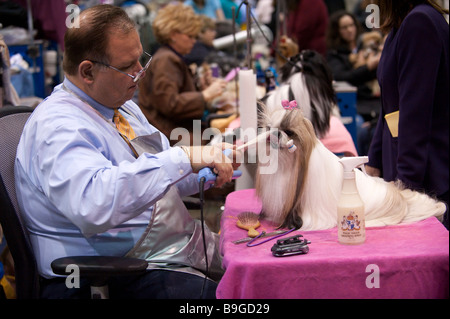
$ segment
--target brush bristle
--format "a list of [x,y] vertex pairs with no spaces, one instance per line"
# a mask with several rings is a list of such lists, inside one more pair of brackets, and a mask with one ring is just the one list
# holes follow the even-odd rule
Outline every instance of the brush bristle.
[[253,225],[257,224],[259,218],[259,214],[257,214],[253,212],[243,212],[239,214],[238,213],[237,219],[244,225]]

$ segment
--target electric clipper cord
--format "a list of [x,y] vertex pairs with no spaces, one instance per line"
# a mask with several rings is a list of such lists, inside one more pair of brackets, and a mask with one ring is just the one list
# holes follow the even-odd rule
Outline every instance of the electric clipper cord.
[[[202,298],[204,289],[206,282],[208,276],[209,278],[209,265],[208,260],[206,243],[204,225],[204,214],[203,210],[204,206],[204,188],[205,184],[210,185],[214,183],[217,177],[217,176],[210,167],[205,167],[200,170],[198,175],[199,189],[200,206],[201,224],[202,236],[206,267],[205,268],[205,276],[201,292],[200,298]],[[241,176],[242,172],[236,169],[233,173],[233,179],[237,178]],[[231,149],[226,149],[222,152],[227,156],[230,156],[232,151]]]
[[204,223],[204,214],[203,210],[204,206],[204,187],[206,179],[205,177],[201,177],[200,179],[199,177],[199,187],[200,209],[201,226],[202,234],[202,238],[204,251],[205,259],[205,275],[201,291],[200,298],[204,297],[203,296],[204,289],[206,284],[207,277],[209,277],[209,266],[207,252],[205,236]]

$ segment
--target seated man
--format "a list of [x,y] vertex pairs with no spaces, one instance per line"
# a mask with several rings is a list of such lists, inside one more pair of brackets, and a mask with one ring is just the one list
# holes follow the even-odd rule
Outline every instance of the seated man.
[[[54,92],[35,109],[25,127],[18,147],[15,169],[18,202],[28,230],[42,280],[42,298],[89,298],[89,290],[82,280],[80,289],[66,287],[64,278],[58,278],[51,270],[51,262],[58,257],[82,255],[127,256],[145,259],[149,262],[149,269],[144,276],[113,278],[109,284],[110,298],[195,298],[203,292],[203,297],[214,298],[216,283],[210,279],[202,290],[204,275],[196,270],[206,269],[199,221],[191,219],[180,197],[198,192],[197,171],[208,165],[218,174],[216,183],[218,187],[231,180],[235,165],[216,147],[170,147],[168,139],[150,125],[137,105],[130,100],[150,63],[140,64],[140,58],[144,53],[134,24],[123,10],[116,6],[100,5],[83,11],[65,35],[65,52],[63,64],[65,75],[64,83],[55,88]],[[215,234],[206,229],[205,238],[208,249],[209,269],[220,273],[220,262]]]

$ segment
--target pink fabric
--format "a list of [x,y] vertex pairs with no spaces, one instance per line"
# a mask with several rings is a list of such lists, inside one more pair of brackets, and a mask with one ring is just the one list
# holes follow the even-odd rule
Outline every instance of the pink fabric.
[[350,134],[340,119],[334,116],[330,116],[330,128],[327,134],[321,140],[325,147],[334,153],[344,153],[345,156],[358,156],[358,154],[352,138]]
[[[449,233],[441,223],[434,217],[416,223],[382,227],[366,228],[366,242],[361,245],[350,246],[338,244],[336,228],[318,231],[297,231],[284,236],[300,234],[311,241],[309,254],[284,257],[273,257],[270,250],[276,239],[255,247],[247,247],[245,243],[237,245],[231,242],[247,236],[246,231],[236,227],[236,215],[246,210],[260,213],[261,205],[255,195],[254,189],[233,192],[228,195],[221,221],[221,251],[224,257],[223,264],[226,271],[218,286],[217,298],[233,299],[244,298],[258,299],[262,298],[275,299],[307,298],[311,299],[330,298],[370,299],[385,298],[393,299],[418,298],[449,298]],[[379,267],[380,288],[370,288],[366,287],[366,280],[372,283],[373,269],[365,270],[368,265],[375,265]],[[265,220],[257,231],[270,232],[276,228]]]

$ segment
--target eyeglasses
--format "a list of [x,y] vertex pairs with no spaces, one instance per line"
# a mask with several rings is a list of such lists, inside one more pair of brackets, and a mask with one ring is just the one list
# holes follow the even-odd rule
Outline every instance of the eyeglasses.
[[132,75],[128,73],[122,71],[117,68],[105,63],[98,61],[86,59],[89,61],[93,63],[101,64],[114,70],[128,76],[132,78],[134,83],[138,82],[145,73],[148,68],[150,64],[153,56],[146,52],[144,52],[145,55],[149,57],[149,59],[145,65],[136,75]]

